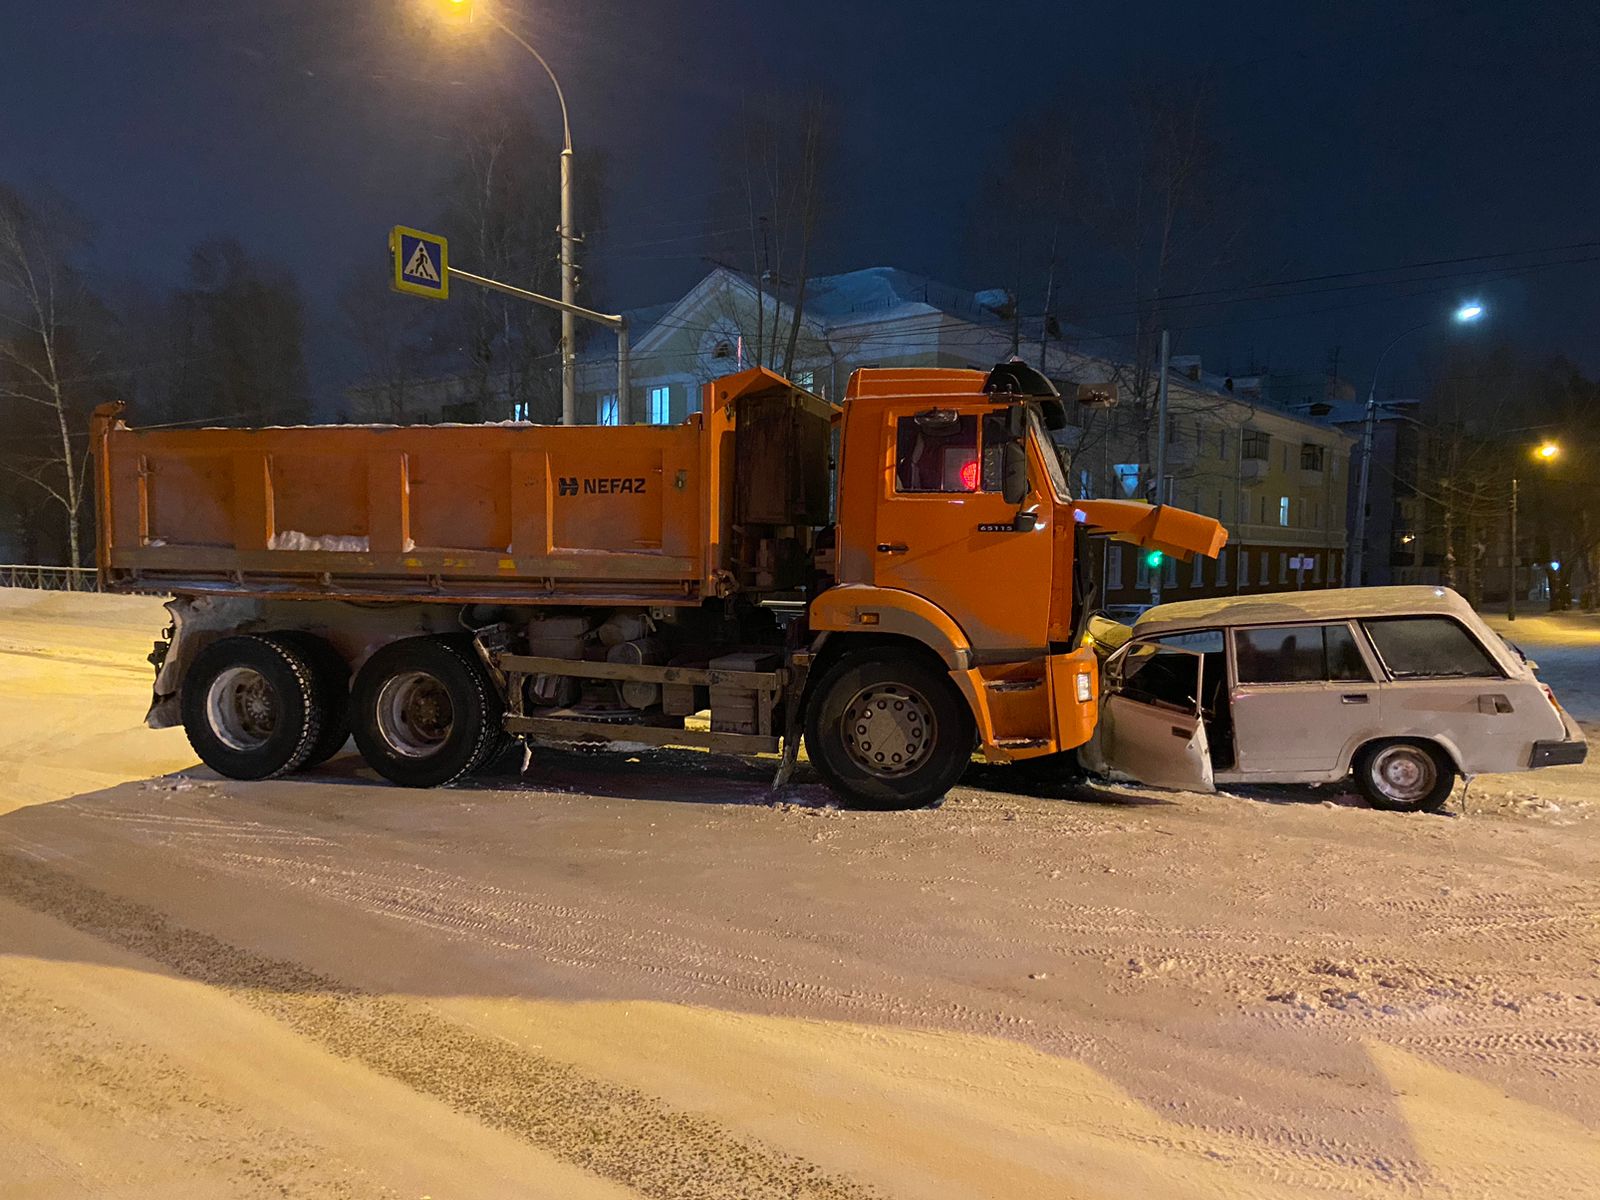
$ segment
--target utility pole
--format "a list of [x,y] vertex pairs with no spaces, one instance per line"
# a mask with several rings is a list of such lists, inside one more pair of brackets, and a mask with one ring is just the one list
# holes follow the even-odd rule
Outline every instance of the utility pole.
[[1518,555],[1517,551],[1518,531],[1519,482],[1514,474],[1511,481],[1509,564],[1509,579],[1507,609],[1507,617],[1509,621],[1516,621],[1516,606],[1518,579]]
[[[1346,558],[1347,574],[1346,585],[1353,587],[1362,586],[1364,569],[1370,472],[1377,410],[1376,392],[1383,363],[1390,351],[1409,334],[1443,323],[1441,319],[1435,319],[1402,331],[1390,341],[1379,355],[1366,405],[1361,446],[1361,460],[1354,528],[1351,532],[1354,540]],[[1476,301],[1470,301],[1458,307],[1449,319],[1459,324],[1471,324],[1483,317],[1484,307]]]
[[[561,303],[566,306],[560,311],[560,353],[562,369],[562,425],[577,424],[575,323],[577,275],[575,245],[577,240],[573,226],[573,148],[566,100],[558,78],[544,57],[519,33],[507,25],[490,11],[485,13],[487,20],[526,51],[547,74],[556,92],[562,119],[563,145],[560,156],[560,187],[559,262],[561,270]],[[618,394],[619,415],[628,408],[626,396]]]
[[[1163,329],[1160,342],[1155,463],[1155,502],[1158,507],[1167,502],[1165,491],[1168,411],[1168,383],[1170,348],[1169,330]],[[1151,594],[1152,604],[1161,604],[1162,575],[1165,565],[1164,561],[1153,567],[1154,573],[1151,578]]]

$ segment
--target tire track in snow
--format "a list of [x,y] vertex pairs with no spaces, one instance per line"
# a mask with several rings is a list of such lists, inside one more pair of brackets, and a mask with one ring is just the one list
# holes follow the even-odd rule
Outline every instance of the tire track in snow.
[[863,1184],[828,1173],[804,1158],[737,1136],[709,1119],[675,1109],[641,1091],[595,1078],[572,1065],[456,1025],[420,1003],[379,996],[348,987],[287,960],[268,958],[172,922],[148,906],[110,895],[39,862],[0,852],[0,895],[201,982],[225,990],[337,1054],[440,1100],[494,1128],[523,1138],[562,1159],[659,1200],[865,1200],[879,1193]]

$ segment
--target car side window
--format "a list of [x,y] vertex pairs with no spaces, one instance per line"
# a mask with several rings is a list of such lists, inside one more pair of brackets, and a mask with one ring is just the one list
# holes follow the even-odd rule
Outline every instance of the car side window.
[[1151,642],[1134,643],[1123,656],[1115,682],[1116,690],[1128,698],[1143,703],[1157,703],[1190,712],[1197,710],[1202,658],[1197,654]]
[[1341,681],[1369,681],[1371,677],[1347,624],[1334,624],[1234,629],[1237,679],[1242,684]]
[[1363,622],[1363,626],[1389,673],[1396,678],[1496,678],[1502,674],[1483,647],[1456,621],[1442,615],[1370,619]]

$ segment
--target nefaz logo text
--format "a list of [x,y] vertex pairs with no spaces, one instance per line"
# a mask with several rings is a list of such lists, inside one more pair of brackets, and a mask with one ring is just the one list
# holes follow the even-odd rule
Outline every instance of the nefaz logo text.
[[609,494],[644,494],[646,481],[644,477],[591,477],[583,478],[558,476],[558,496],[570,496],[579,494],[580,490],[584,495]]

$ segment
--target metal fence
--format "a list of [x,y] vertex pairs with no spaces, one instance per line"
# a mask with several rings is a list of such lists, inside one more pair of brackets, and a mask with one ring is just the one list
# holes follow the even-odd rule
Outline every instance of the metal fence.
[[76,591],[91,592],[100,590],[95,568],[35,565],[27,564],[0,564],[0,587],[56,591]]

